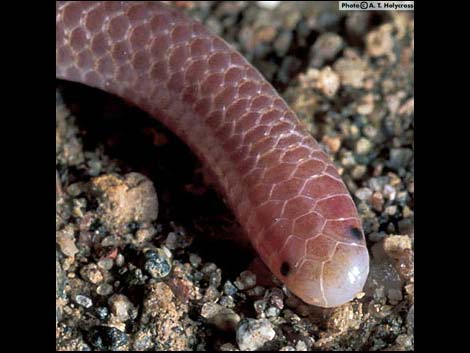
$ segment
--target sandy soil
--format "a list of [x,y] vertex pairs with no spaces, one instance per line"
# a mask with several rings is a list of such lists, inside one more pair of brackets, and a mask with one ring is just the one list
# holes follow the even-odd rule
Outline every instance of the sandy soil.
[[362,217],[371,257],[371,272],[363,292],[354,301],[334,309],[322,309],[306,305],[279,285],[269,286],[251,264],[255,254],[240,237],[240,230],[230,211],[205,177],[204,169],[188,148],[163,126],[141,111],[103,92],[67,82],[57,81],[56,126],[57,208],[56,217],[56,349],[61,350],[248,350],[261,349],[284,350],[414,350],[414,149],[414,21],[411,12],[339,12],[336,3],[288,2],[200,2],[180,1],[174,3],[191,16],[200,20],[242,52],[274,85],[313,135],[332,156],[354,198]]

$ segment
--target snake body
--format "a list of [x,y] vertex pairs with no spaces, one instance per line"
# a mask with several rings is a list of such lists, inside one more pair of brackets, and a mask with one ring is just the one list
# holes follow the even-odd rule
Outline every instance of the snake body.
[[117,95],[141,108],[163,123],[188,145],[215,176],[225,198],[265,264],[294,293],[307,303],[323,307],[333,307],[351,300],[363,287],[369,271],[369,258],[360,219],[353,201],[334,165],[312,136],[304,130],[295,114],[259,72],[225,42],[201,25],[176,10],[158,2],[102,2],[56,2],[56,77],[89,85]]

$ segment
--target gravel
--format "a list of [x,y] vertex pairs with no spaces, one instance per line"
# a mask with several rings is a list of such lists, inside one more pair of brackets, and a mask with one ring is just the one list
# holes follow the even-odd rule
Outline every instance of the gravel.
[[220,330],[225,331],[234,331],[238,324],[240,320],[240,316],[230,309],[218,304],[209,302],[204,304],[201,310],[201,316],[206,319],[212,324]]

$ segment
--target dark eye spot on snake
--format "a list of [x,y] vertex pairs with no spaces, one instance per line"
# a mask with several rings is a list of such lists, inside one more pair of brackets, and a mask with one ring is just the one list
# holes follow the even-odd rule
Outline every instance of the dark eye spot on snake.
[[290,267],[289,263],[285,262],[283,262],[280,268],[280,273],[284,276],[288,276],[290,272]]
[[350,229],[350,233],[352,237],[358,240],[362,239],[362,234],[361,230],[355,227],[351,227]]

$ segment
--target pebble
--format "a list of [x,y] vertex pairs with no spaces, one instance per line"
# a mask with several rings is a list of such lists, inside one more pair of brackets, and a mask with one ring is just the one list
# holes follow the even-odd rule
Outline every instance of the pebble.
[[223,331],[234,331],[238,324],[240,320],[240,316],[231,309],[225,307],[219,304],[213,303],[208,302],[203,305],[201,309],[201,316],[209,321],[208,322],[214,325],[219,329]]
[[280,351],[296,351],[296,349],[294,347],[290,346],[285,346],[281,348]]
[[231,281],[227,280],[224,284],[223,290],[226,295],[230,296],[234,295],[238,291],[237,287],[235,287]]
[[75,298],[75,302],[79,305],[86,308],[90,308],[93,304],[91,299],[88,297],[84,295],[76,295]]
[[203,299],[208,302],[215,302],[220,296],[220,292],[214,286],[210,286],[206,288],[205,293]]
[[56,233],[56,242],[59,246],[60,249],[63,254],[69,257],[74,257],[78,253],[78,249],[75,244],[74,229],[73,225],[71,224],[65,227],[61,230]]
[[390,150],[390,157],[386,164],[391,168],[396,169],[394,170],[399,170],[399,169],[407,166],[411,160],[413,156],[413,152],[411,149],[405,148],[394,148]]
[[119,321],[124,322],[133,317],[132,313],[136,311],[133,305],[125,295],[119,294],[114,294],[108,299],[108,303],[111,311]]
[[261,286],[255,286],[255,287],[248,289],[246,293],[250,296],[262,296],[265,292],[265,288]]
[[252,288],[256,285],[256,275],[250,271],[243,271],[234,283],[236,287],[240,290],[244,290]]
[[411,241],[410,237],[406,235],[393,235],[384,239],[383,247],[385,251],[390,257],[398,259],[402,257],[406,250],[410,250],[412,248]]
[[108,316],[109,315],[109,311],[107,307],[105,306],[100,306],[95,309],[96,316],[101,320],[105,320]]
[[355,124],[351,125],[350,124],[349,131],[350,138],[357,139],[359,138],[360,134],[360,128]]
[[405,291],[409,298],[412,303],[414,302],[414,283],[409,283],[411,284],[407,284],[404,288],[405,288]]
[[380,162],[378,162],[374,167],[374,169],[372,175],[374,177],[376,177],[382,175],[384,166],[384,164]]
[[353,11],[346,17],[345,26],[348,34],[353,37],[362,39],[368,31],[370,27],[370,23],[371,17],[370,11]]
[[165,241],[165,245],[171,250],[180,249],[185,248],[190,245],[191,242],[184,231],[175,231],[169,233]]
[[200,265],[202,261],[201,257],[198,255],[191,253],[189,256],[189,261],[191,265],[195,268],[198,268]]
[[339,75],[335,72],[328,66],[319,71],[316,82],[316,88],[320,90],[324,95],[330,98],[334,97],[338,90],[340,86],[340,80]]
[[357,154],[362,155],[369,153],[371,151],[372,145],[370,141],[366,138],[362,137],[356,142],[355,151]]
[[397,264],[398,270],[402,278],[409,282],[410,281],[414,281],[413,276],[414,278],[414,252],[410,249],[405,249],[400,257],[397,262]]
[[388,23],[387,24],[380,26],[377,30],[369,32],[366,37],[366,49],[369,55],[373,57],[378,57],[386,55],[391,56],[393,49],[393,39],[391,34],[392,30],[392,25]]
[[370,199],[372,195],[372,190],[368,189],[370,188],[363,187],[356,190],[355,195],[358,199],[362,201],[366,201]]
[[84,212],[86,209],[87,204],[86,199],[82,198],[78,199],[73,199],[72,213],[75,217],[80,218],[81,218],[84,216]]
[[390,216],[392,216],[396,214],[397,210],[397,206],[395,205],[390,205],[385,208],[385,213],[389,215]]
[[395,341],[395,346],[397,350],[413,350],[413,334],[410,335],[402,334],[398,336]]
[[111,247],[116,246],[118,245],[120,240],[117,236],[113,235],[109,235],[111,236],[106,236],[106,237],[102,239],[101,244],[104,247]]
[[124,265],[125,261],[125,257],[120,253],[116,256],[115,262],[116,266],[120,267]]
[[394,201],[396,197],[397,193],[395,188],[392,185],[386,184],[383,189],[383,193],[384,197],[391,201]]
[[403,204],[407,202],[408,198],[408,193],[405,191],[401,191],[397,193],[396,200],[398,202],[401,204]]
[[85,153],[86,158],[92,158],[87,161],[88,167],[87,173],[91,176],[98,176],[100,173],[102,169],[102,163],[98,158],[97,160],[94,156],[90,156],[90,154],[86,152]]
[[280,57],[282,57],[286,55],[288,51],[292,41],[292,32],[288,31],[283,31],[277,36],[279,37],[275,40],[273,45],[277,55]]
[[296,347],[295,347],[297,351],[306,351],[308,350],[307,345],[304,341],[300,340],[299,340],[296,345]]
[[311,60],[310,61],[310,66],[319,68],[324,65],[324,63],[333,59],[334,59],[341,49],[343,48],[344,44],[342,37],[335,33],[328,32],[320,35],[316,40],[310,51]]
[[264,312],[266,308],[267,304],[267,300],[263,298],[254,302],[253,305],[258,317],[261,318],[265,316]]
[[408,218],[413,217],[414,213],[406,204],[403,208],[403,209],[402,213],[404,218]]
[[386,98],[386,103],[389,110],[392,114],[396,114],[396,113],[400,106],[403,96],[403,95],[399,93],[405,93],[403,92],[398,92],[397,94],[393,95],[388,95]]
[[379,133],[377,129],[372,125],[367,125],[363,127],[363,131],[364,135],[373,140],[377,138],[377,136]]
[[100,268],[105,270],[109,270],[113,267],[114,263],[113,259],[109,258],[102,258],[104,259],[100,259],[97,264]]
[[288,309],[285,309],[283,312],[283,317],[287,320],[292,323],[298,323],[302,321],[302,320],[297,314],[292,311]]
[[95,263],[91,263],[86,265],[81,268],[80,273],[81,277],[85,280],[93,284],[97,284],[103,281],[104,277],[101,271]]
[[195,271],[193,274],[193,280],[197,283],[201,281],[204,277],[204,274],[203,273],[199,271]]
[[399,108],[398,113],[400,115],[411,115],[414,111],[414,98],[410,98]]
[[69,195],[73,197],[77,197],[78,196],[83,192],[83,187],[84,189],[83,183],[79,182],[71,184],[70,185],[66,187],[66,190]]
[[217,268],[215,271],[210,274],[209,279],[209,283],[211,286],[218,287],[221,283],[222,276],[222,272],[220,268]]
[[275,332],[272,325],[269,320],[265,319],[259,319],[259,320],[248,318],[244,318],[246,319],[241,320],[238,326],[236,334],[236,340],[240,350],[254,351],[263,347],[263,345],[271,340],[275,337]]
[[343,333],[354,330],[356,330],[360,327],[361,323],[362,316],[362,312],[361,308],[357,309],[353,303],[354,302],[349,302],[339,307],[334,308],[328,317],[326,325],[330,331],[330,332]]
[[281,310],[284,306],[284,300],[285,296],[283,291],[279,288],[273,288],[268,292],[267,297],[272,305]]
[[357,164],[359,165],[354,166],[351,172],[351,175],[354,180],[358,180],[362,179],[365,175],[367,171],[367,167],[366,166],[362,164]]
[[239,351],[233,344],[229,343],[225,343],[223,344],[219,347],[220,351]]
[[357,109],[357,113],[360,114],[364,115],[368,115],[372,113],[374,109],[374,96],[371,94],[366,94],[368,95],[363,96],[360,103],[358,104]]
[[158,248],[154,250],[150,249],[144,252],[144,263],[143,268],[152,278],[159,279],[166,277],[170,273],[172,268],[171,253],[164,248]]
[[135,240],[139,243],[150,241],[156,233],[156,229],[152,226],[149,227],[138,229],[135,235]]
[[277,34],[277,30],[275,27],[271,26],[267,25],[269,26],[263,26],[255,30],[254,36],[252,38],[254,46],[255,51],[260,50],[261,51],[257,53],[257,55],[262,56],[266,54],[269,50],[268,48],[260,45],[261,44],[266,43],[270,43],[273,41]]
[[303,31],[301,25],[305,22],[301,21],[302,17],[302,14],[298,11],[294,10],[292,11],[288,11],[282,19],[282,25],[286,30],[293,31],[296,27],[299,29],[299,33]]
[[377,191],[373,193],[371,199],[370,198],[371,205],[374,210],[378,212],[382,212],[384,203],[384,199],[382,193]]
[[277,71],[277,79],[281,82],[285,84],[287,84],[294,78],[294,74],[300,69],[302,65],[302,61],[296,57],[292,56],[286,56],[282,62],[281,67],[279,71]]
[[355,157],[353,155],[350,151],[346,151],[348,152],[345,152],[343,157],[341,160],[341,164],[345,167],[352,167],[357,164],[356,163]]
[[392,289],[389,290],[387,296],[391,304],[395,305],[403,299],[402,292],[401,290],[392,288]]
[[350,86],[356,88],[362,88],[364,84],[364,80],[366,75],[367,64],[356,55],[353,55],[349,57],[343,57],[337,60],[333,66],[333,68],[339,75],[341,80],[341,84],[346,86]]
[[331,136],[325,135],[322,140],[323,143],[327,146],[331,153],[334,153],[338,152],[341,146],[341,140],[339,137],[335,136]]
[[201,272],[209,278],[211,273],[217,269],[217,267],[214,263],[210,262],[206,263],[205,263],[201,269]]
[[388,178],[384,176],[378,176],[380,177],[375,177],[368,180],[369,186],[373,191],[382,191],[384,187],[384,185],[388,182]]
[[126,334],[118,329],[114,327],[104,326],[95,326],[89,331],[88,338],[89,343],[97,350],[123,350],[124,346],[128,345],[128,338]]
[[152,182],[146,177],[138,173],[128,173],[123,177],[112,174],[107,174],[96,177],[91,180],[91,189],[93,194],[98,198],[99,203],[98,212],[102,215],[101,219],[104,225],[109,229],[118,229],[132,222],[142,222],[149,223],[157,219],[158,213],[158,200],[156,192]]
[[106,296],[112,293],[113,289],[113,288],[110,284],[106,283],[101,283],[96,289],[96,293],[102,296]]
[[[368,281],[366,282],[365,289],[366,294],[373,295],[376,301],[381,301],[384,297],[386,293],[389,293],[390,289],[401,290],[402,288],[403,282],[394,265],[385,259],[379,262],[371,264]],[[380,255],[377,255],[375,249],[379,250],[382,248],[382,244],[376,242],[372,247],[373,258],[376,259]]]
[[235,301],[233,296],[232,296],[222,295],[219,300],[219,304],[220,304],[228,308],[234,308],[235,306]]
[[277,7],[280,3],[282,1],[256,1],[256,3],[259,7],[272,10],[273,9]]
[[265,313],[266,317],[270,318],[279,316],[280,313],[280,309],[276,307],[272,306],[271,306],[265,310]]
[[137,332],[136,332],[133,338],[132,347],[134,351],[151,351],[154,346],[154,341],[153,343],[151,329],[141,329]]

